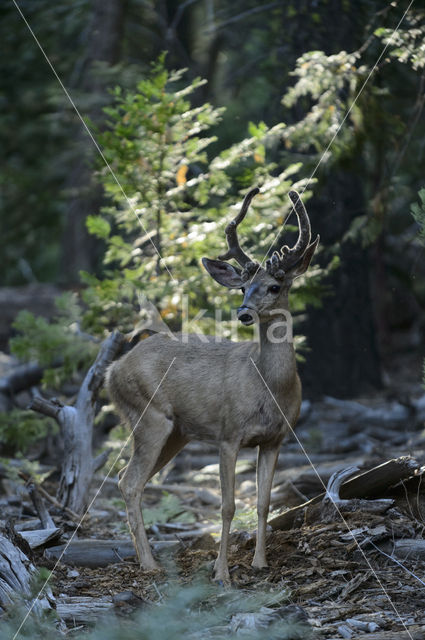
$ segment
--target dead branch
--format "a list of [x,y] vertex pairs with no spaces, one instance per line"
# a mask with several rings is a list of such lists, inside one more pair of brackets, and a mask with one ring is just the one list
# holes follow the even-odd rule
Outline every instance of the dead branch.
[[342,484],[340,494],[342,498],[352,498],[357,497],[370,498],[378,496],[401,481],[416,475],[420,472],[421,467],[417,461],[410,456],[400,456],[402,457],[390,460],[369,470],[364,472]]
[[64,441],[65,456],[62,465],[58,494],[59,503],[77,513],[81,513],[86,504],[88,489],[94,473],[105,461],[106,453],[94,459],[92,449],[93,427],[97,395],[101,386],[106,368],[119,353],[125,341],[124,336],[118,332],[114,332],[103,342],[95,361],[85,377],[77,396],[75,406],[60,406],[55,402],[46,400],[38,397],[34,398],[30,406],[34,410],[54,418],[60,426]]
[[357,472],[359,471],[359,468],[355,466],[352,466],[345,469],[340,470],[334,473],[329,480],[325,496],[323,499],[324,504],[330,502],[334,504],[342,504],[347,501],[340,498],[340,491],[342,483]]
[[55,528],[55,524],[48,511],[46,507],[35,483],[34,482],[30,482],[27,488],[29,494],[39,517],[42,525],[42,529],[50,529]]
[[49,400],[45,399],[40,396],[35,396],[32,400],[28,407],[30,409],[47,416],[58,420],[60,412],[64,405],[56,400]]
[[112,448],[108,448],[96,457],[93,461],[93,470],[94,474],[96,472],[103,467],[112,451]]
[[323,521],[328,522],[335,520],[339,515],[348,512],[365,511],[371,513],[382,513],[389,509],[394,504],[394,500],[390,499],[377,499],[373,500],[357,499],[341,499],[340,494],[341,486],[343,482],[354,474],[359,471],[358,467],[352,466],[334,473],[331,477],[328,484],[326,492],[321,504],[320,514]]

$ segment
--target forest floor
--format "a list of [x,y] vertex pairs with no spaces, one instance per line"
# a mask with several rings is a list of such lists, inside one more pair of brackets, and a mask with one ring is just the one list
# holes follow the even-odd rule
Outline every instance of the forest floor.
[[[96,499],[75,535],[75,523],[51,509],[54,520],[63,528],[62,545],[72,536],[82,542],[108,540],[116,551],[116,561],[103,566],[94,552],[92,562],[79,563],[63,554],[59,562],[49,548],[33,551],[34,564],[53,570],[50,586],[63,611],[74,602],[85,606],[65,617],[69,630],[75,629],[76,636],[104,614],[89,615],[91,606],[121,619],[162,603],[175,585],[209,585],[207,600],[211,606],[227,593],[243,593],[246,608],[227,609],[223,619],[193,638],[219,637],[218,629],[242,633],[276,623],[275,613],[300,625],[301,631],[264,632],[266,638],[368,638],[376,640],[395,638],[425,639],[425,614],[423,606],[425,591],[425,494],[421,477],[425,462],[425,397],[420,384],[410,384],[397,396],[388,392],[345,402],[331,398],[305,403],[297,431],[298,443],[293,436],[281,449],[272,496],[273,516],[323,493],[333,473],[354,465],[364,471],[401,456],[410,456],[418,462],[416,477],[391,487],[372,498],[391,498],[395,503],[383,512],[372,513],[359,506],[340,514],[314,513],[289,529],[272,529],[267,535],[268,568],[260,571],[251,568],[255,539],[255,450],[242,450],[237,467],[236,511],[229,555],[232,590],[211,583],[212,566],[217,553],[220,527],[220,502],[217,451],[212,447],[191,442],[146,489],[145,510],[150,540],[163,569],[156,573],[140,571],[133,554],[122,555],[119,551],[120,541],[129,539],[124,508],[113,473],[98,491],[104,477],[100,472],[91,489]],[[28,500],[18,505],[9,483],[1,500],[3,512],[21,523],[35,515]],[[54,480],[48,480],[44,486],[54,494]],[[248,605],[253,594],[261,596]]]

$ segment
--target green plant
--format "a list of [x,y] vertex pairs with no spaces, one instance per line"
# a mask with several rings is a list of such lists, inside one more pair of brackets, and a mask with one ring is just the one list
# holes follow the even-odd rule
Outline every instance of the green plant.
[[193,513],[187,511],[184,505],[176,495],[165,492],[164,491],[163,494],[158,505],[151,508],[144,508],[143,512],[143,516],[146,527],[154,524],[158,524],[175,521],[190,523],[195,521],[195,517]]
[[[198,79],[185,85],[183,71],[168,72],[161,57],[150,73],[133,92],[114,89],[115,104],[107,108],[108,129],[100,135],[103,150],[114,175],[105,167],[99,169],[98,176],[110,201],[99,216],[89,216],[87,224],[89,231],[105,242],[104,270],[101,278],[83,273],[83,280],[88,285],[83,295],[88,308],[84,318],[84,327],[97,335],[106,329],[118,327],[125,331],[132,330],[140,319],[138,297],[140,293],[158,308],[163,319],[175,329],[201,309],[207,310],[199,319],[199,325],[207,334],[213,329],[215,316],[214,305],[219,303],[225,322],[234,304],[230,297],[224,301],[211,280],[206,278],[200,265],[200,257],[219,255],[225,246],[224,227],[230,212],[238,207],[247,190],[254,185],[260,186],[262,191],[243,226],[244,243],[251,245],[257,257],[261,260],[275,244],[277,234],[291,209],[287,194],[290,188],[303,189],[306,184],[299,176],[302,166],[301,162],[291,163],[282,171],[277,163],[281,136],[286,125],[282,123],[270,128],[265,123],[249,124],[248,137],[216,156],[208,155],[207,151],[215,137],[207,134],[222,116],[222,109],[215,109],[207,103],[193,108],[189,98],[204,82]],[[294,288],[293,302],[295,311],[305,310],[307,303],[318,303],[322,292],[320,282],[322,271],[316,267],[306,278],[301,278]],[[311,192],[306,191],[302,197],[307,200]],[[224,322],[224,335],[230,329]]]
[[0,445],[3,445],[11,449],[15,452],[26,453],[30,446],[34,443],[44,438],[50,433],[55,433],[58,429],[57,424],[51,419],[40,416],[29,410],[24,411],[19,409],[14,409],[9,412],[0,413]]
[[418,195],[421,203],[413,203],[411,206],[411,211],[412,215],[419,226],[419,237],[425,246],[425,187],[419,191]]
[[50,321],[24,310],[18,314],[13,324],[17,335],[10,340],[10,349],[12,354],[23,361],[36,361],[46,368],[43,377],[43,385],[58,389],[63,383],[73,378],[77,372],[86,369],[94,358],[98,348],[97,344],[81,331],[82,311],[76,295],[72,293],[65,293],[54,300],[57,310],[56,317]]

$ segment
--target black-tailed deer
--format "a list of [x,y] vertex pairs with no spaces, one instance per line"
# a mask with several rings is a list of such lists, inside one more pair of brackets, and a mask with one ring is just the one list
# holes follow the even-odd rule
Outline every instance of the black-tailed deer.
[[[238,244],[237,227],[246,215],[250,202],[259,189],[252,189],[245,198],[240,213],[225,229],[229,250],[217,260],[204,258],[202,262],[209,274],[221,285],[242,290],[245,295],[237,317],[245,326],[259,322],[259,342],[201,341],[198,336],[185,336],[175,340],[160,333],[144,340],[110,367],[107,376],[109,394],[118,411],[134,431],[132,455],[120,478],[119,485],[126,503],[130,529],[142,569],[157,569],[147,538],[141,508],[141,502],[145,483],[191,440],[196,440],[218,443],[220,455],[220,476],[222,496],[222,536],[214,571],[216,580],[229,582],[227,554],[230,525],[234,514],[235,464],[240,447],[258,447],[257,482],[258,527],[253,567],[266,567],[265,539],[272,481],[281,443],[286,433],[297,422],[301,401],[301,385],[296,369],[288,303],[288,294],[294,279],[305,273],[317,246],[319,237],[312,243],[309,218],[298,194],[294,190],[289,193],[298,218],[299,236],[294,248],[284,247],[267,261],[265,269],[250,260]],[[234,267],[226,261],[235,258],[242,269]]]

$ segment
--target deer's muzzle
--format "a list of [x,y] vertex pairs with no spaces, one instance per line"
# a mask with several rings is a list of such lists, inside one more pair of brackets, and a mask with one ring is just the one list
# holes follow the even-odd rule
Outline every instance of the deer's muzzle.
[[252,311],[252,310],[245,306],[242,306],[237,309],[237,315],[239,320],[246,326],[248,326],[254,323],[254,317]]

